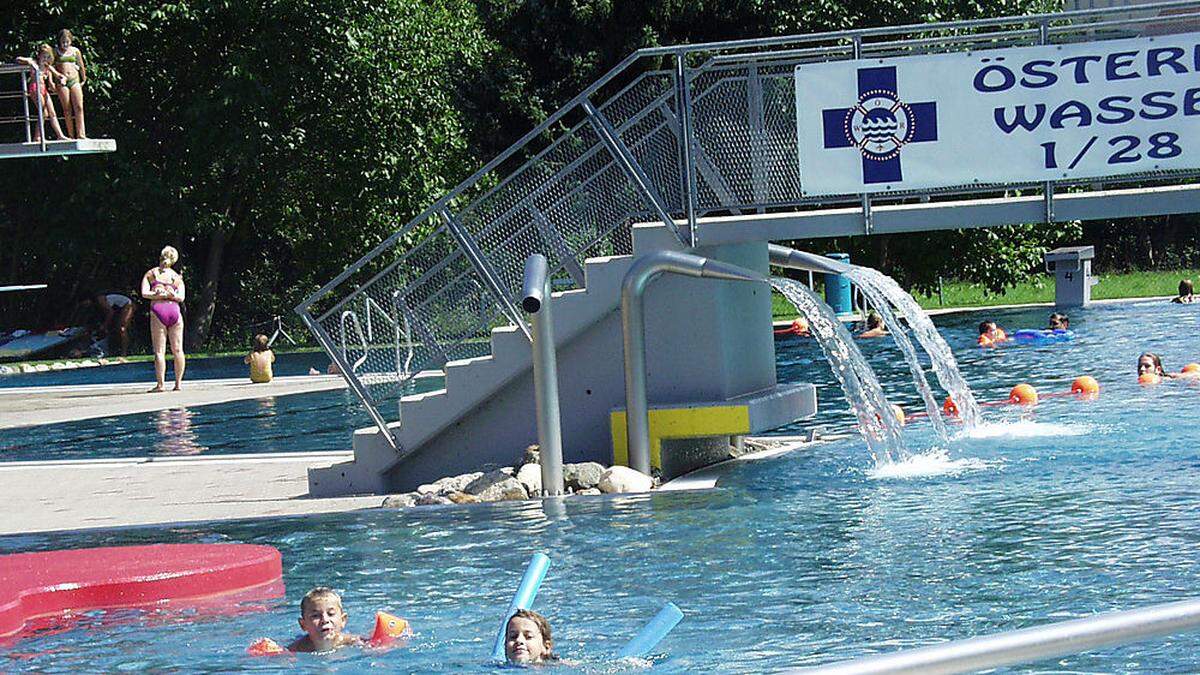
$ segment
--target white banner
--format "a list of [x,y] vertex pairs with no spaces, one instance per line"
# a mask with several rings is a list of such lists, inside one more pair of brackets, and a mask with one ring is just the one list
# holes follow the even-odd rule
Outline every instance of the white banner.
[[804,195],[868,193],[993,183],[1026,183],[1068,179],[1098,178],[1151,171],[1200,168],[1200,33],[1082,43],[799,65],[795,77],[801,187]]

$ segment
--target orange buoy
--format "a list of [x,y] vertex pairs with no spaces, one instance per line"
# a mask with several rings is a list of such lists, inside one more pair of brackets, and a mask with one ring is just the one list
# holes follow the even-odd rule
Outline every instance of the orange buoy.
[[1085,375],[1075,378],[1071,385],[1071,393],[1078,395],[1091,397],[1098,395],[1100,388],[1097,380],[1090,376]]
[[252,656],[271,656],[285,654],[287,650],[271,639],[264,637],[251,644],[248,648],[247,653]]
[[381,611],[376,613],[376,621],[374,630],[368,641],[373,646],[381,646],[389,644],[397,639],[411,634],[411,628],[405,619]]
[[1017,385],[1010,390],[1009,400],[1011,403],[1023,405],[1036,405],[1038,401],[1038,395],[1035,389],[1029,384],[1022,383]]
[[1193,363],[1195,362],[1184,365],[1180,372],[1187,373],[1196,373],[1200,374],[1200,363]]
[[953,417],[957,417],[959,413],[958,409],[951,397],[947,397],[942,407],[943,412],[946,416]]
[[906,416],[903,410],[899,405],[895,404],[891,404],[891,408],[900,426],[905,426],[906,422]]
[[1138,378],[1138,383],[1144,386],[1151,385],[1156,385],[1161,382],[1161,378],[1158,374],[1151,372],[1142,373]]

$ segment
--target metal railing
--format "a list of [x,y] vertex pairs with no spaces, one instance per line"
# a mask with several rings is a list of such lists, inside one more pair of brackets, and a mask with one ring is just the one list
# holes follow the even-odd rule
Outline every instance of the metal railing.
[[1130,610],[1100,614],[1091,617],[968,639],[811,668],[787,672],[819,675],[946,675],[981,671],[1062,656],[1072,655],[1105,647],[1119,646],[1147,639],[1200,628],[1200,600],[1195,599]]
[[[696,219],[706,215],[853,207],[860,209],[865,233],[870,233],[873,204],[1004,194],[1007,189],[1042,190],[1048,219],[1052,216],[1054,192],[1069,184],[1073,190],[1093,189],[1095,181],[1012,185],[969,185],[933,190],[807,198],[801,193],[793,73],[796,64],[841,59],[895,56],[1106,39],[1190,29],[1200,8],[1198,0],[1180,0],[1138,6],[846,31],[643,49],[630,55],[543,122],[296,307],[389,440],[388,422],[400,414],[383,403],[400,398],[416,372],[440,368],[448,361],[487,354],[490,330],[504,326],[530,334],[518,306],[524,263],[532,253],[545,254],[555,288],[583,286],[584,260],[593,256],[630,253],[632,224],[663,221],[686,245],[697,245]],[[341,317],[367,297],[410,326],[416,349],[407,377],[367,378],[368,373],[398,373],[392,349],[364,349],[365,360],[353,371],[337,346],[351,342]],[[1107,186],[1194,177],[1197,172],[1161,172],[1109,180]]]
[[32,114],[28,93],[30,82],[37,82],[40,75],[38,67],[21,64],[0,64],[0,76],[5,82],[11,79],[5,76],[19,75],[20,89],[14,92],[0,87],[0,100],[13,100],[19,98],[22,102],[22,114],[16,115],[0,116],[0,124],[20,123],[25,130],[25,143],[34,143],[32,129],[37,128],[40,147],[43,152],[46,148],[45,114],[43,97],[39,95],[36,102],[36,115]]

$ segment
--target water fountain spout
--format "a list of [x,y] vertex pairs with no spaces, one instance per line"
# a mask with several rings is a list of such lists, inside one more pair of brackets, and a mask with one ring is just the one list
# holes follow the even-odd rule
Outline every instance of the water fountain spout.
[[780,267],[829,274],[843,274],[851,270],[853,266],[820,255],[814,254],[775,244],[769,244],[768,248],[771,264]]

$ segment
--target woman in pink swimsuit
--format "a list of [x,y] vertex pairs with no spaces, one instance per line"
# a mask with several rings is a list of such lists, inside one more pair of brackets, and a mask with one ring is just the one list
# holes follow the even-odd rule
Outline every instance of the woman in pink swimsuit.
[[165,246],[160,253],[159,265],[147,271],[141,282],[141,296],[151,302],[150,323],[152,341],[155,357],[156,386],[150,390],[151,393],[163,391],[166,366],[165,359],[166,346],[169,341],[174,360],[175,390],[180,390],[186,364],[183,348],[183,320],[180,310],[181,304],[185,298],[185,287],[183,277],[172,269],[179,257],[175,247]]

